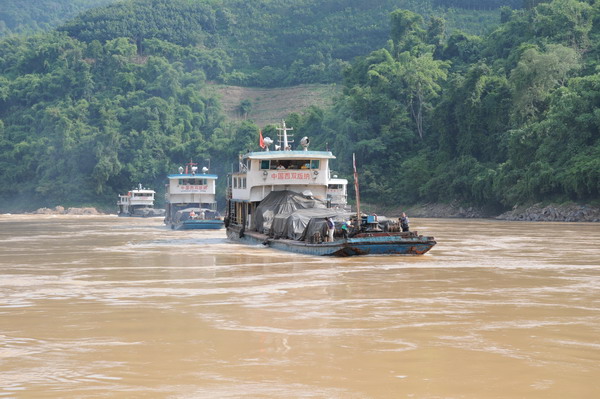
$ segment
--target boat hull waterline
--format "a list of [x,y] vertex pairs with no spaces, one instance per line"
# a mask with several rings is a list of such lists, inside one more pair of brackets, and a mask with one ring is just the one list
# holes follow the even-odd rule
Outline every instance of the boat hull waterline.
[[311,243],[287,239],[272,239],[265,235],[254,231],[242,232],[238,226],[228,226],[227,235],[230,240],[243,242],[254,245],[262,245],[279,250],[301,254],[319,256],[334,256],[341,257],[363,255],[421,255],[429,251],[437,243],[431,237],[427,237],[415,235],[401,236],[385,233],[374,233],[346,239],[337,240],[333,242]]
[[174,228],[178,230],[187,230],[208,229],[221,229],[225,226],[223,220],[186,220],[178,224],[174,225]]

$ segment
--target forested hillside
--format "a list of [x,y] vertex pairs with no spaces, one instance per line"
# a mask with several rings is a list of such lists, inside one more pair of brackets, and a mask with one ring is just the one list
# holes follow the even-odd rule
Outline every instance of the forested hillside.
[[[139,54],[155,51],[148,40],[158,40],[186,48],[194,47],[212,55],[215,65],[206,71],[208,79],[216,79],[224,83],[236,85],[270,87],[308,83],[324,83],[340,81],[342,71],[354,57],[365,54],[384,45],[388,39],[390,26],[389,13],[399,8],[417,11],[426,17],[441,13],[446,16],[450,30],[459,29],[472,33],[482,33],[499,22],[499,12],[496,8],[482,10],[448,9],[442,5],[434,6],[432,0],[371,0],[367,2],[354,0],[262,0],[249,2],[244,0],[194,1],[132,0],[88,11],[59,29],[74,38],[88,43],[94,40],[103,42],[124,36],[136,43]],[[177,49],[168,49],[172,61],[181,56]],[[484,3],[498,1],[480,0]]]
[[118,0],[2,0],[0,3],[0,37],[12,34],[34,33],[51,29],[71,18],[75,17],[78,13],[91,8],[105,5]]
[[480,38],[455,32],[446,39],[439,36],[441,21],[433,19],[427,25],[417,14],[400,10],[392,14],[392,36],[387,46],[360,59],[347,71],[345,93],[332,111],[312,110],[290,122],[303,134],[313,131],[325,132],[314,141],[322,146],[325,141],[338,152],[342,167],[349,173],[351,154],[355,152],[365,171],[362,180],[361,196],[386,203],[451,202],[488,206],[500,210],[516,205],[542,201],[598,201],[600,192],[600,76],[598,70],[600,5],[593,1],[557,0],[540,4],[530,11],[515,11],[505,16],[505,23],[489,35]]
[[[165,176],[190,159],[206,164],[223,177],[242,151],[256,148],[259,127],[251,120],[228,122],[216,92],[207,89],[211,81],[268,87],[322,82],[343,84],[344,89],[331,108],[312,107],[287,118],[297,135],[310,135],[312,148],[324,149],[326,145],[338,155],[336,169],[349,175],[351,154],[356,153],[362,174],[361,185],[364,199],[389,203],[449,202],[454,200],[501,209],[534,201],[598,201],[600,186],[598,39],[599,4],[588,0],[526,1],[522,10],[513,2],[490,1],[485,11],[452,1],[259,0],[252,2],[241,1],[131,0],[85,12],[56,31],[34,36],[10,36],[0,42],[0,208],[7,210],[59,205],[113,205],[116,195],[140,183],[162,190]],[[452,28],[464,23],[464,27],[480,26],[467,32]],[[273,126],[266,126],[264,135],[272,135]]]

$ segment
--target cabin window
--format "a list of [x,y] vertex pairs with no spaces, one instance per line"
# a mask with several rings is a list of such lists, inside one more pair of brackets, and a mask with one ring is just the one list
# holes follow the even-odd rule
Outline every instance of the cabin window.
[[270,161],[268,160],[262,160],[261,163],[260,169],[270,169]]
[[179,179],[179,185],[207,185],[208,180],[207,179],[199,178],[190,178],[188,179]]
[[319,169],[320,167],[320,160],[312,160],[310,166],[311,169]]
[[237,181],[238,179],[234,177],[233,180],[233,188],[237,189]]
[[271,163],[271,169],[285,169],[292,170],[311,169],[311,160],[281,160],[276,162]]
[[342,185],[340,184],[330,184],[329,183],[328,188],[331,189],[337,190],[342,189]]
[[245,189],[246,189],[246,178],[242,178],[242,188]]

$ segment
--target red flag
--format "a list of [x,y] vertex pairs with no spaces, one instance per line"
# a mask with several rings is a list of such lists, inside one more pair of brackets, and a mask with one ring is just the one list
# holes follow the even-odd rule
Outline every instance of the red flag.
[[265,147],[264,141],[262,133],[262,130],[259,130],[259,146],[264,149]]

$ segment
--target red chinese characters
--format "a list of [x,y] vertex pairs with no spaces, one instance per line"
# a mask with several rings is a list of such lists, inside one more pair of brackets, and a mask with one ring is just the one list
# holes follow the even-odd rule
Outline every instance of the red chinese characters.
[[306,180],[310,179],[310,173],[302,172],[274,172],[269,176],[273,179],[282,180]]
[[189,192],[202,192],[207,191],[208,187],[207,185],[180,185],[179,187],[182,191]]

